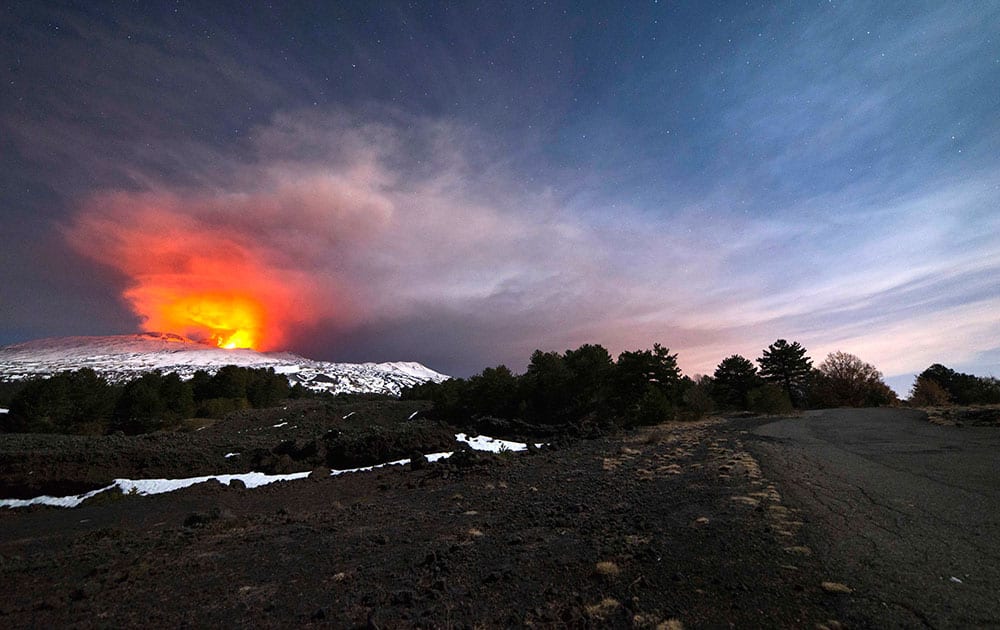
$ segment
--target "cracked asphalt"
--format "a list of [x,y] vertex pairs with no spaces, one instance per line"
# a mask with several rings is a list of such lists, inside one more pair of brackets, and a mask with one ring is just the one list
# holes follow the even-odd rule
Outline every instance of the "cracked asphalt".
[[840,619],[852,627],[1000,627],[1000,429],[944,427],[930,424],[920,411],[894,409],[839,409],[809,412],[800,418],[784,419],[756,427],[745,444],[757,456],[766,475],[777,483],[788,504],[802,511],[805,523],[802,533],[831,580],[849,585],[853,592],[840,600]]

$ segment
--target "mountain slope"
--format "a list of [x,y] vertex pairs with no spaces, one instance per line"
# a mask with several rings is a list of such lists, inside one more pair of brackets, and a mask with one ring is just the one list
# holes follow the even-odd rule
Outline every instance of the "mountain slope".
[[397,395],[402,388],[428,381],[441,381],[450,378],[415,362],[366,363],[360,364],[338,363],[311,360],[292,353],[262,353],[247,349],[226,350],[171,334],[157,333],[144,333],[118,336],[51,338],[0,347],[0,380],[12,381],[88,367],[112,381],[124,381],[142,372],[157,370],[177,373],[186,379],[199,369],[212,373],[226,365],[256,368],[270,368],[287,376],[292,384],[299,383],[313,390],[335,393],[379,393]]

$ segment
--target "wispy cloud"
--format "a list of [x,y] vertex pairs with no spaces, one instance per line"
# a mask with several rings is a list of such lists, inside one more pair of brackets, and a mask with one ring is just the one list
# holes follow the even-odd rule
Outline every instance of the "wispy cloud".
[[[361,360],[413,358],[445,371],[469,372],[500,361],[520,368],[533,348],[564,349],[586,342],[604,343],[614,352],[661,342],[676,350],[687,373],[708,372],[734,351],[753,358],[778,336],[803,341],[818,361],[828,350],[852,351],[891,374],[919,371],[930,361],[990,367],[999,331],[987,313],[996,303],[1000,261],[998,80],[988,25],[1000,21],[994,2],[926,6],[842,3],[687,12],[675,24],[657,7],[642,10],[649,23],[637,30],[631,16],[603,16],[607,29],[577,28],[591,13],[552,26],[525,10],[508,29],[475,31],[493,17],[443,10],[432,19],[395,6],[370,25],[407,36],[379,41],[324,12],[330,34],[301,28],[298,41],[271,42],[266,16],[254,16],[241,32],[226,11],[176,17],[169,11],[114,10],[110,13],[31,7],[0,51],[13,60],[0,101],[4,178],[0,196],[12,230],[0,259],[14,329],[27,321],[96,320],[117,327],[124,318],[106,313],[110,284],[145,318],[157,296],[142,287],[198,284],[209,291],[235,283],[261,293],[279,324],[272,337],[315,357]],[[49,281],[50,298],[36,298],[41,265],[73,269],[71,258],[38,237],[59,223],[75,249],[109,270],[84,291]],[[49,312],[33,319],[27,303]]]

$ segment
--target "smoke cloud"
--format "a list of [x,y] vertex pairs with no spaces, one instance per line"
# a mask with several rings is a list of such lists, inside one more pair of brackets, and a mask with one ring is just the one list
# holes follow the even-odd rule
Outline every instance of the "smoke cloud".
[[[461,374],[503,361],[518,370],[534,348],[561,350],[590,342],[604,344],[614,353],[662,342],[677,352],[687,373],[711,373],[722,358],[736,352],[752,358],[777,337],[799,340],[817,356],[838,349],[861,354],[890,374],[925,368],[918,363],[955,347],[955,338],[926,338],[927,348],[904,362],[891,350],[931,321],[907,316],[899,304],[925,303],[964,322],[965,346],[994,329],[996,324],[950,308],[978,291],[985,300],[995,259],[985,255],[990,243],[970,245],[968,266],[957,266],[953,257],[917,264],[917,253],[892,245],[898,227],[923,216],[928,250],[953,238],[935,215],[941,197],[963,200],[983,182],[960,183],[885,206],[867,189],[849,191],[848,198],[810,199],[808,207],[787,206],[774,221],[731,211],[726,191],[692,205],[677,204],[659,213],[620,204],[614,209],[560,187],[559,175],[551,175],[552,188],[526,185],[481,137],[461,126],[384,111],[378,118],[296,112],[281,115],[254,132],[249,152],[239,158],[212,154],[186,185],[146,178],[135,180],[137,191],[111,190],[89,197],[62,229],[73,249],[127,277],[122,296],[148,329],[182,333],[227,345],[292,350],[319,358],[356,361],[412,359]],[[838,225],[816,218],[810,206],[843,208]],[[982,214],[971,201],[954,213]],[[878,208],[882,228],[871,227],[874,208]],[[839,248],[817,250],[834,241]],[[789,267],[790,259],[810,262]]]

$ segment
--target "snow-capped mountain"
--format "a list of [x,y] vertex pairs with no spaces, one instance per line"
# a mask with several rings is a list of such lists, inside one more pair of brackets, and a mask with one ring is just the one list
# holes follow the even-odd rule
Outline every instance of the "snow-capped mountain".
[[397,395],[403,388],[428,381],[439,382],[450,378],[415,362],[364,363],[360,364],[338,363],[311,360],[288,352],[263,353],[247,349],[226,350],[168,333],[143,333],[130,335],[56,338],[38,340],[0,347],[0,381],[10,381],[52,374],[60,371],[91,368],[113,382],[126,380],[144,372],[155,370],[178,373],[182,378],[188,378],[198,370],[205,370],[211,373],[226,365],[257,368],[270,368],[287,376],[291,384],[300,383],[313,390],[335,393],[379,393]]

